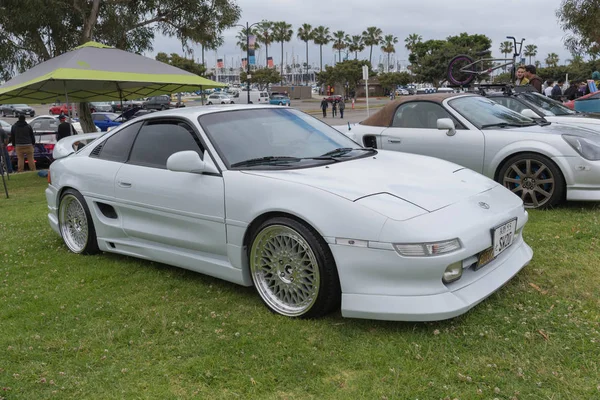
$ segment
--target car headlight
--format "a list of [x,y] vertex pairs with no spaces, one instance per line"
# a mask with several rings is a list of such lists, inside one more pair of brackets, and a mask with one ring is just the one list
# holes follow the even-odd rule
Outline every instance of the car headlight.
[[590,160],[595,161],[600,160],[600,142],[595,141],[585,137],[565,134],[566,135],[562,135],[563,139],[584,158]]
[[416,243],[394,244],[394,247],[399,254],[405,256],[413,257],[434,256],[446,254],[459,250],[461,247],[460,241],[456,238],[451,240],[427,243]]

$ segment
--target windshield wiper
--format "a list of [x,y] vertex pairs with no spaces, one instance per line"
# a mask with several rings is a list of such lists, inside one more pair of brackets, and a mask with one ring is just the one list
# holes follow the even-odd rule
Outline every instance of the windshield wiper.
[[374,152],[375,153],[378,151],[372,148],[350,148],[344,147],[346,148],[338,148],[323,154],[317,157],[313,157],[313,159],[320,159],[321,157],[325,158],[330,157],[338,157],[343,156],[348,153],[355,150],[362,151]]
[[536,123],[530,124],[517,124],[513,123],[501,122],[502,123],[498,123],[488,124],[482,125],[480,129],[482,129],[494,127],[504,128],[509,127],[518,127],[529,126],[534,124]]
[[298,162],[302,160],[302,158],[286,156],[269,156],[265,157],[256,158],[238,162],[230,165],[233,167],[248,166],[265,165],[294,162]]

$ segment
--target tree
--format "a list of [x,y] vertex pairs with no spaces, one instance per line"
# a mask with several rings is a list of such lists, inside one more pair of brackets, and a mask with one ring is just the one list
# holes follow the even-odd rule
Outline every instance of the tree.
[[[259,68],[253,71],[251,81],[257,84],[259,90],[265,90],[269,84],[273,84],[281,81],[281,77],[279,72],[275,69],[264,67],[266,68]],[[240,74],[240,81],[247,81],[247,72],[243,70]]]
[[363,39],[364,38],[360,35],[355,35],[351,36],[348,44],[348,48],[350,52],[354,52],[355,54],[355,59],[357,59],[358,52],[362,52],[363,51],[365,47]]
[[[509,41],[505,41],[500,44],[500,51],[504,56],[506,59],[508,54],[513,52],[513,43]],[[504,68],[505,72],[506,70],[506,65]]]
[[264,20],[258,24],[256,29],[257,37],[257,41],[264,44],[265,48],[266,58],[266,62],[265,66],[269,67],[268,66],[268,46],[272,43],[273,39],[273,22]]
[[320,55],[320,71],[324,70],[323,69],[322,56],[322,49],[323,45],[327,45],[332,39],[332,38],[329,32],[329,28],[322,26],[317,26],[313,31],[313,42],[317,45],[319,45]]
[[[189,41],[194,42],[217,40],[224,30],[234,25],[240,17],[240,9],[233,0],[185,0],[106,1],[94,0],[53,0],[50,7],[47,0],[1,0],[0,5],[0,75],[4,80],[39,63],[64,53],[78,45],[93,40],[124,50],[139,53],[152,49],[152,43],[156,33],[178,38],[185,47]],[[84,131],[95,132],[88,103],[79,103],[79,117]]]
[[540,68],[541,66],[541,62],[538,60],[536,60],[534,64],[536,68]]
[[312,40],[313,38],[313,32],[312,27],[310,24],[304,23],[299,29],[298,27],[297,37],[301,40],[305,42],[306,46],[306,72],[307,78],[305,79],[308,79],[308,65],[309,61],[308,54],[308,42]]
[[338,63],[342,61],[341,56],[341,51],[347,47],[346,38],[347,37],[345,32],[340,30],[335,32],[334,31],[333,36],[334,40],[333,49],[338,50],[339,55],[338,59]]
[[537,46],[533,44],[530,44],[525,46],[524,56],[529,57],[529,63],[531,66],[532,62],[531,59],[537,55]]
[[394,44],[398,43],[398,38],[393,35],[386,35],[383,39],[381,50],[388,55],[388,59],[386,71],[387,69],[389,72],[390,58],[391,53],[395,53],[395,48]]
[[367,65],[369,68],[369,76],[375,75],[374,74],[371,69],[369,61],[364,60],[345,60],[335,65],[334,67],[326,66],[324,71],[317,74],[317,83],[320,85],[328,85],[333,86],[336,84],[344,84],[348,83],[349,90],[354,90],[358,85],[362,79],[362,69],[363,65]]
[[159,52],[155,58],[157,60],[200,76],[203,76],[206,70],[205,66],[202,64],[197,64],[194,60],[179,56],[177,53],[171,53],[170,56],[163,52]]
[[[459,36],[451,36],[444,40],[429,40],[425,42],[417,43],[409,57],[412,66],[412,70],[418,80],[422,82],[428,82],[438,86],[442,81],[446,80],[448,66],[451,59],[458,54],[466,54],[476,59],[476,53],[483,51],[489,51],[492,43],[490,39],[485,35],[461,33]],[[490,65],[483,63],[482,68],[489,68]]]
[[405,41],[405,46],[408,51],[412,53],[414,48],[416,44],[422,42],[422,36],[418,34],[414,33],[408,36],[404,41]]
[[373,46],[378,46],[382,40],[382,30],[376,27],[369,27],[362,33],[363,37],[363,41],[366,46],[370,46],[370,50],[369,63],[373,62],[372,61],[372,54]]
[[598,0],[563,0],[559,8],[556,12],[559,23],[564,31],[571,32],[565,38],[565,44],[569,50],[589,54],[597,54],[600,50],[600,26],[598,22],[600,19],[600,4]]
[[[273,29],[273,40],[281,43],[281,66],[280,71],[281,79],[283,79],[283,68],[284,60],[283,62],[284,46],[284,42],[290,42],[293,35],[292,25],[289,24],[284,21],[274,22]],[[280,82],[283,84],[283,81]]]
[[393,90],[396,86],[401,85],[406,85],[412,81],[413,77],[409,73],[405,72],[390,72],[386,73],[378,74],[377,78],[380,84],[384,89]]
[[[247,30],[246,28],[242,28],[238,33],[236,36],[237,41],[236,45],[241,48],[242,52],[247,52],[247,48],[248,40],[247,36],[252,35],[257,36],[257,32],[256,32],[255,28],[251,27]],[[255,44],[255,49],[259,49],[260,45],[257,40]]]
[[559,56],[555,53],[549,53],[545,60],[546,65],[550,67],[554,67],[558,66],[559,60]]

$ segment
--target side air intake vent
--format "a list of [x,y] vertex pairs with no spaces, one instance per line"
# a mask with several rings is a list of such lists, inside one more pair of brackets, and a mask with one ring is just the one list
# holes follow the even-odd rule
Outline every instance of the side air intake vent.
[[373,148],[377,148],[377,142],[375,136],[364,136],[363,139],[363,143],[365,147]]
[[102,142],[94,148],[94,150],[90,153],[90,157],[98,157],[105,142]]

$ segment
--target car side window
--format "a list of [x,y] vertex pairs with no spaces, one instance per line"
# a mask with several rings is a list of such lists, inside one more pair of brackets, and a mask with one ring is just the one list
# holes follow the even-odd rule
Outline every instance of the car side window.
[[143,123],[144,122],[137,122],[122,129],[117,132],[95,148],[90,155],[92,157],[97,157],[104,160],[119,162],[123,163],[126,162],[134,140]]
[[519,113],[528,108],[528,107],[519,101],[509,97],[492,97],[491,99],[499,104],[504,105],[503,106],[512,110]]
[[392,127],[405,128],[428,129],[437,129],[437,120],[441,118],[448,118],[452,119],[457,129],[464,129],[463,125],[440,105],[429,101],[418,101],[401,104],[396,110],[392,123]]
[[103,121],[105,120],[105,116],[100,114],[95,114],[97,115],[92,115],[93,120],[96,121]]
[[158,121],[150,121],[145,124],[140,131],[133,145],[128,163],[150,167],[166,169],[166,163],[168,158],[176,152],[189,150],[196,151],[202,159],[203,155],[202,146],[195,133],[187,123],[175,120],[162,120]]

